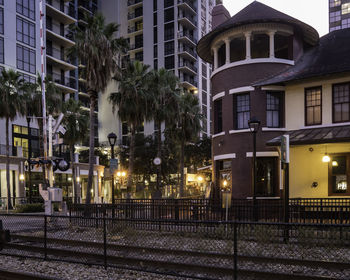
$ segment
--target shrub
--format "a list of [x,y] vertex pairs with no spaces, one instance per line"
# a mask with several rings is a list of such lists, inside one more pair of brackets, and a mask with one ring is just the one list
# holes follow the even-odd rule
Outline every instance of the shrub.
[[33,204],[27,204],[17,205],[15,211],[15,213],[29,213],[44,212],[44,205],[41,203],[35,203]]

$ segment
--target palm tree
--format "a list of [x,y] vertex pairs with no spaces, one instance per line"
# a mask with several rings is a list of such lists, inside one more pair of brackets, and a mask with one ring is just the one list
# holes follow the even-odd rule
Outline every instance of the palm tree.
[[[178,79],[172,72],[163,68],[158,70],[154,70],[152,73],[152,112],[154,121],[158,129],[157,134],[157,157],[160,158],[162,157],[162,139],[161,124],[164,122],[170,125],[174,124],[176,121],[176,116],[178,112],[179,101]],[[157,172],[157,190],[159,190],[161,178],[160,179],[161,169],[161,165],[159,165]]]
[[10,161],[9,128],[9,122],[14,120],[18,115],[22,116],[25,115],[26,109],[22,94],[25,89],[25,84],[23,79],[21,79],[21,75],[10,68],[9,70],[3,70],[0,77],[0,118],[5,118],[6,122],[6,173],[7,187],[8,209],[12,209],[11,199],[10,184],[10,169],[9,171]]
[[135,137],[137,130],[137,128],[141,126],[145,120],[151,119],[150,110],[150,72],[148,72],[149,66],[145,65],[138,61],[127,63],[126,69],[117,72],[120,73],[114,76],[114,80],[118,83],[119,91],[111,93],[108,100],[112,103],[114,113],[118,107],[118,114],[121,121],[127,122],[130,127],[131,136],[130,139],[130,149],[128,173],[127,186],[128,192],[131,192],[132,180],[132,176],[134,167],[135,147]]
[[114,23],[105,24],[105,20],[102,14],[97,13],[94,17],[86,15],[85,20],[87,24],[82,28],[77,25],[74,28],[76,44],[67,52],[70,57],[77,57],[81,62],[85,64],[87,89],[90,100],[90,125],[89,129],[90,133],[89,146],[89,169],[86,202],[88,205],[91,200],[91,191],[93,180],[94,155],[95,139],[95,129],[94,125],[95,121],[95,115],[94,113],[99,92],[103,92],[106,88],[109,81],[112,76],[112,72],[116,69],[115,65],[118,58],[117,55],[121,53],[127,46],[126,41],[122,38],[113,38],[118,29],[118,25]]
[[196,140],[201,129],[201,125],[200,122],[202,118],[201,111],[199,104],[198,98],[190,92],[185,91],[180,97],[179,108],[179,112],[177,128],[177,136],[180,142],[180,172],[181,176],[180,187],[180,197],[183,197],[184,193],[184,168],[185,146],[186,142],[192,141]]
[[65,127],[66,131],[64,135],[64,142],[69,145],[70,155],[72,174],[72,181],[74,192],[74,203],[78,203],[77,198],[77,188],[75,171],[74,164],[74,156],[75,144],[76,144],[82,141],[86,138],[89,124],[88,121],[88,114],[86,110],[81,109],[81,103],[70,98],[63,106],[63,110],[64,114],[63,123]]

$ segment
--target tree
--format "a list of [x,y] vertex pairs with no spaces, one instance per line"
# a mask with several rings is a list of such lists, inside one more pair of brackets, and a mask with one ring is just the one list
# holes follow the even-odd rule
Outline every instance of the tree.
[[85,139],[87,135],[87,130],[89,125],[88,118],[88,114],[85,110],[81,109],[81,103],[73,99],[69,99],[63,106],[63,110],[64,114],[63,123],[65,127],[66,131],[64,135],[64,142],[69,145],[71,166],[72,172],[72,181],[74,192],[74,203],[78,203],[77,198],[77,186],[75,170],[74,165],[74,156],[75,144],[79,143]]
[[19,73],[11,69],[7,70],[3,70],[0,77],[0,118],[5,118],[6,122],[6,173],[7,187],[8,209],[12,209],[11,199],[10,184],[10,162],[9,127],[9,122],[14,120],[18,115],[22,116],[26,114],[26,109],[25,102],[23,102],[23,92],[27,86]]
[[108,100],[112,103],[113,111],[114,112],[118,109],[118,114],[122,122],[127,122],[130,127],[130,145],[129,160],[127,186],[128,192],[131,192],[132,180],[132,176],[134,167],[135,147],[135,137],[138,127],[142,126],[145,120],[150,120],[152,116],[150,113],[150,77],[149,66],[137,61],[128,63],[123,71],[117,71],[117,73],[114,77],[114,80],[118,83],[119,91],[111,93]]
[[178,122],[176,131],[177,136],[180,142],[180,172],[181,176],[180,187],[180,197],[183,197],[184,193],[184,168],[185,146],[186,142],[192,141],[196,140],[201,129],[200,120],[201,122],[202,117],[198,99],[196,96],[189,92],[185,91],[180,97]]
[[86,202],[88,205],[91,201],[91,192],[93,180],[93,176],[95,139],[95,129],[94,125],[95,121],[95,115],[94,113],[98,97],[98,93],[102,93],[105,90],[114,70],[119,55],[127,46],[126,41],[122,38],[113,37],[118,30],[118,25],[114,23],[105,24],[105,20],[102,14],[98,13],[92,17],[85,15],[86,24],[83,28],[77,25],[73,28],[75,36],[75,45],[69,49],[68,54],[71,58],[77,57],[81,62],[85,64],[87,87],[87,91],[90,101],[90,125],[89,130],[90,134],[89,145],[89,167],[87,191]]
[[[151,104],[152,108],[151,112],[155,123],[157,128],[157,157],[162,159],[162,137],[161,124],[164,122],[171,125],[176,122],[176,116],[178,112],[179,98],[178,82],[178,78],[172,72],[163,68],[158,70],[154,70],[152,73],[152,102]],[[159,165],[157,172],[157,188],[159,191],[160,185],[161,165]]]

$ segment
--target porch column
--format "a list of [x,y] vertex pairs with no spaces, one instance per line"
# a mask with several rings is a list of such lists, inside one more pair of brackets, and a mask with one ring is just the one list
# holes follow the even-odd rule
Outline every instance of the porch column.
[[214,57],[214,70],[218,68],[218,47],[214,47],[213,49]]
[[229,64],[230,62],[230,40],[228,37],[226,40],[225,38],[225,43],[226,59],[225,64]]
[[248,32],[244,33],[246,41],[246,59],[251,59],[251,32]]
[[275,58],[275,53],[274,40],[274,36],[276,32],[277,31],[271,31],[268,33],[269,37],[269,42],[270,58]]

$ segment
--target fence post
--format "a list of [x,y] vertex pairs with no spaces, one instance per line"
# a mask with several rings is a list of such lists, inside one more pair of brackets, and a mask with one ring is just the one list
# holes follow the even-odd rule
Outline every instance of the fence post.
[[235,280],[239,279],[237,277],[238,273],[237,264],[238,255],[237,254],[238,250],[237,243],[238,236],[237,223],[238,222],[234,221],[234,274],[233,276],[234,280]]
[[107,268],[107,246],[106,229],[106,218],[104,214],[103,219],[103,233],[104,237],[103,235],[104,241],[104,266],[106,270]]
[[47,260],[47,215],[44,215],[44,259]]

